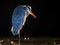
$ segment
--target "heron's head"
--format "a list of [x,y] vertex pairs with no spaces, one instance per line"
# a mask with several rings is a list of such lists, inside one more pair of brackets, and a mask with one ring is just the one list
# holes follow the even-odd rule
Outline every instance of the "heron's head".
[[31,6],[27,5],[24,5],[25,10],[31,15],[35,18],[37,18],[33,12],[32,13],[32,9]]

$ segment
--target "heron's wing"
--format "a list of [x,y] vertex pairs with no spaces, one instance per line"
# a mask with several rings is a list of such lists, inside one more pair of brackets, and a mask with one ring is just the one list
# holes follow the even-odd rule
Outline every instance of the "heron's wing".
[[21,28],[24,21],[24,18],[25,14],[23,9],[21,8],[22,9],[17,8],[19,9],[15,9],[12,16],[12,23],[13,29],[13,33],[16,34],[20,28]]
[[23,25],[24,20],[24,16],[20,16],[19,15],[15,16],[12,16],[12,21],[13,31],[15,32],[19,31],[17,30],[20,29]]
[[25,9],[23,7],[19,6],[16,8],[15,9],[12,16],[12,20],[13,32],[16,34],[21,27],[22,27],[25,22]]

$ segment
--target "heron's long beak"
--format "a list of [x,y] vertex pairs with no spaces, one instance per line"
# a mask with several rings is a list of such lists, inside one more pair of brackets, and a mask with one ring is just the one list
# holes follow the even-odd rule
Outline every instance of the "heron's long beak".
[[33,12],[32,11],[28,13],[33,16],[35,18],[37,18]]

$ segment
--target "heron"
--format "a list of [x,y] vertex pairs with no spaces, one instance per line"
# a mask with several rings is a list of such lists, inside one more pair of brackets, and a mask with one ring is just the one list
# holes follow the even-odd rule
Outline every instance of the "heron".
[[20,33],[20,29],[21,31],[26,21],[26,19],[29,15],[29,14],[33,16],[35,18],[37,18],[33,12],[32,13],[32,9],[31,6],[27,5],[20,5],[16,7],[13,12],[12,17],[12,24],[11,31],[14,36],[18,35]]
[[35,18],[37,18],[33,12],[32,13],[32,9],[31,6],[27,5],[20,5],[16,7],[13,12],[12,17],[12,24],[11,31],[14,36],[19,35],[19,45],[20,45],[20,29],[21,31],[25,23],[27,18],[29,15],[29,14],[33,16]]

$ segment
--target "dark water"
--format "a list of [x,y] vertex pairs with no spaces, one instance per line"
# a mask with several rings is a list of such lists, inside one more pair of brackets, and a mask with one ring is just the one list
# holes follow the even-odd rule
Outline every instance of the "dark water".
[[[58,38],[21,38],[20,41],[20,45],[60,45],[60,39]],[[17,38],[0,38],[0,45],[19,45],[19,39]],[[12,44],[11,41],[15,42]]]

